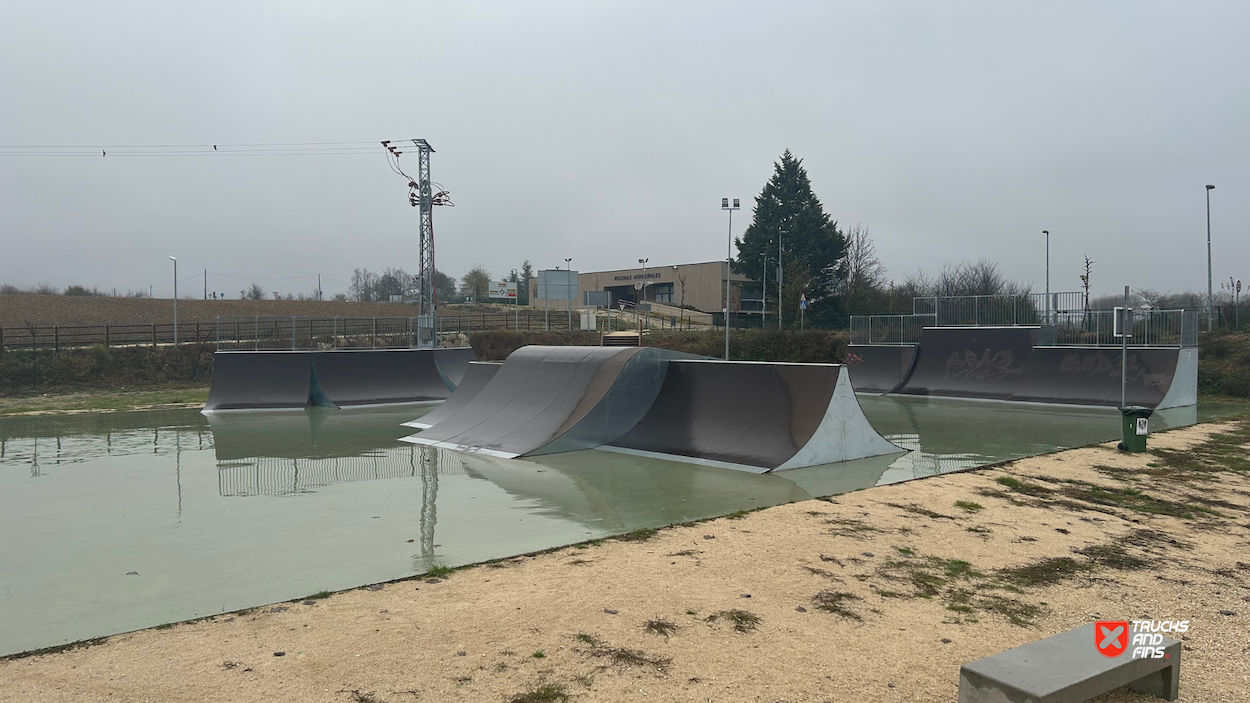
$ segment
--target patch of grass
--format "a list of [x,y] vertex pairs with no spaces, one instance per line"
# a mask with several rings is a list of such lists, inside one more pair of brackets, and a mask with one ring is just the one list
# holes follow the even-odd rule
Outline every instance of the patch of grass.
[[153,629],[158,630],[168,630],[174,627],[174,623],[166,623],[155,626]]
[[383,701],[375,696],[371,693],[358,690],[352,690],[351,693],[353,703],[384,703]]
[[816,609],[831,613],[850,620],[862,621],[862,617],[847,606],[846,602],[863,600],[858,596],[847,592],[833,591],[822,591],[811,598]]
[[731,520],[740,520],[745,518],[752,511],[744,510],[739,510],[728,514],[723,517]]
[[982,534],[988,534],[993,532],[992,529],[982,526],[971,526],[964,529],[968,532]]
[[911,514],[919,515],[933,519],[954,519],[953,516],[943,514],[933,511],[918,504],[911,504],[905,505],[894,503],[885,503],[885,505],[899,509]]
[[548,683],[539,685],[524,692],[516,694],[506,699],[507,703],[566,703],[569,699],[569,695],[563,685]]
[[[668,658],[651,656],[642,651],[610,646],[598,637],[584,633],[579,633],[575,638],[590,647],[583,652],[594,658],[605,659],[609,662],[606,666],[640,667],[648,666],[662,672],[672,661]],[[675,631],[676,625],[669,623],[671,627],[668,632]]]
[[1223,517],[1220,513],[1206,506],[1182,503],[1166,499],[1156,498],[1136,488],[1130,487],[1121,488],[1104,486],[1083,481],[1069,480],[1060,491],[1062,495],[1072,500],[1096,505],[1125,509],[1144,514],[1163,515],[1191,520],[1201,516]]
[[867,523],[862,520],[851,518],[830,518],[824,522],[832,526],[828,531],[831,535],[861,538],[874,533],[882,533],[883,530]]
[[333,594],[329,591],[322,591],[307,596],[298,600],[315,600],[326,599],[330,598]]
[[593,563],[592,561],[584,559],[574,559],[565,563],[568,565],[589,565]]
[[639,542],[646,541],[658,534],[658,530],[651,528],[645,528],[637,530],[617,536],[617,539],[628,542]]
[[960,501],[955,501],[955,506],[969,512],[976,512],[982,510],[983,506],[978,503],[970,501],[958,500]]
[[670,621],[664,618],[659,618],[646,621],[642,626],[645,631],[651,634],[659,636],[663,636],[667,639],[679,629],[677,624]]
[[457,569],[442,564],[434,564],[427,568],[424,576],[428,578],[433,578],[446,579]]
[[532,653],[531,657],[537,659],[542,659],[547,657],[544,651],[540,649]]
[[1036,497],[1051,494],[1052,490],[1039,484],[1025,482],[1010,476],[1000,476],[995,479],[996,483],[1005,487],[1017,493]]
[[1034,563],[1019,567],[1001,569],[997,572],[1004,580],[1013,584],[1026,587],[1047,586],[1055,584],[1088,570],[1088,566],[1080,563],[1070,557],[1051,557]]
[[16,660],[36,656],[41,656],[51,654],[57,654],[91,647],[103,644],[107,641],[108,637],[102,637],[87,640],[48,647],[2,656],[0,656],[0,661]]
[[731,623],[734,630],[739,633],[747,633],[755,630],[760,622],[762,621],[760,617],[748,611],[740,609],[722,610],[708,616],[705,621],[711,623],[722,619]]
[[692,557],[702,553],[700,550],[688,549],[680,550],[680,551],[668,554],[667,556],[674,557]]
[[824,569],[807,565],[803,565],[802,568],[809,573],[813,575],[819,576],[833,580],[841,580],[839,577]]
[[1104,566],[1119,570],[1138,570],[1146,568],[1150,564],[1146,560],[1130,555],[1120,544],[1110,544],[1106,545],[1093,545],[1080,549],[1078,553],[1089,558],[1093,565]]
[[915,551],[908,547],[895,547],[896,551],[900,554],[907,556],[915,556]]

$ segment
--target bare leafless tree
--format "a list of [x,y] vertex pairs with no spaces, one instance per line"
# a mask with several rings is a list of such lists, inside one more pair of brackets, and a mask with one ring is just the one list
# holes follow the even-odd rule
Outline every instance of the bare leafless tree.
[[875,249],[875,243],[868,229],[857,223],[845,233],[846,245],[841,267],[844,274],[837,287],[848,315],[863,311],[870,301],[880,296],[886,287],[886,268],[879,259]]

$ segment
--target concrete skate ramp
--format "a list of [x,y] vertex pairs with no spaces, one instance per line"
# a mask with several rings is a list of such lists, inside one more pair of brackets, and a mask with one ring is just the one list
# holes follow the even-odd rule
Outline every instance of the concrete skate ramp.
[[502,365],[498,362],[471,362],[466,365],[466,370],[463,374],[455,390],[448,399],[431,412],[415,420],[403,423],[403,426],[426,429],[455,414],[472,400],[489,382]]
[[1010,400],[1026,377],[1031,355],[1039,335],[1038,327],[964,327],[960,328],[927,328],[923,330],[914,366],[909,377],[895,392],[910,395],[927,395]]
[[669,365],[662,389],[650,410],[634,428],[605,449],[757,472],[801,467],[901,452],[899,448],[882,438],[868,423],[855,398],[845,367],[825,364],[797,364],[708,361],[672,361]]
[[213,359],[214,367],[211,387],[204,411],[267,408],[279,409],[290,408],[303,408],[309,405],[315,391],[310,353],[306,352],[266,351],[246,352],[216,352]]
[[898,387],[907,377],[917,356],[916,345],[848,345],[845,354],[845,362],[853,389],[857,392],[874,393],[889,393]]
[[471,349],[462,349],[346,350],[308,351],[227,351],[214,353],[213,383],[205,410],[302,408],[311,405],[336,405],[343,406],[444,400],[452,394],[436,359],[436,352],[441,353],[454,373],[462,358],[471,357]]
[[692,356],[655,348],[569,347],[526,346],[512,353],[482,390],[458,412],[417,435],[406,437],[405,441],[470,452],[481,452],[505,458],[589,448],[604,444],[626,432],[646,413],[662,384],[668,360]]

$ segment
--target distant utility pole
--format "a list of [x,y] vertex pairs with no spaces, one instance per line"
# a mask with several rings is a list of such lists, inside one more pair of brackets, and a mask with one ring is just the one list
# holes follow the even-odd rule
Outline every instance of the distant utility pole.
[[[426,139],[382,140],[391,170],[408,180],[410,205],[420,209],[419,251],[418,330],[425,323],[431,331],[430,345],[437,346],[437,291],[432,214],[434,206],[454,206],[449,197],[449,193],[440,186],[437,194],[433,190],[434,183],[430,180],[430,156],[434,151]],[[416,179],[409,176],[400,167],[401,145],[413,145],[418,150],[418,175]],[[419,337],[418,346],[426,345]]]
[[207,300],[207,272],[204,268],[204,291],[203,296],[204,294],[204,300]]
[[[571,322],[571,298],[567,297],[568,289],[567,282],[565,287],[566,297],[566,306],[568,317],[567,325],[569,330],[572,331]],[[565,258],[566,266],[566,283],[572,275],[571,262],[572,258]],[[578,291],[580,288],[579,281],[575,281],[573,285],[577,285]]]
[[733,236],[732,238],[732,212],[739,209],[739,199],[734,198],[731,206],[728,198],[722,198],[722,210],[729,212],[729,234],[727,246],[725,298],[724,304],[725,346],[724,358],[728,362],[730,353],[729,328],[730,282]]
[[319,301],[323,300],[322,288],[321,283],[321,276],[318,272],[317,277],[318,282],[317,285],[317,300]]

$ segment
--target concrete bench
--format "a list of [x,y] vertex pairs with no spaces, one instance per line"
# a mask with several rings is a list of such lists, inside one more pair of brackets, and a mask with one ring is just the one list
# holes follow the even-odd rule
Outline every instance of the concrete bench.
[[1123,686],[1133,690],[1175,701],[1178,695],[1181,654],[1180,642],[1164,636],[1162,644],[1166,658],[1133,658],[1131,623],[1129,646],[1120,656],[1112,658],[1102,655],[1095,646],[1095,623],[1081,627],[1024,645],[961,666],[959,696],[960,703],[1078,703]]

